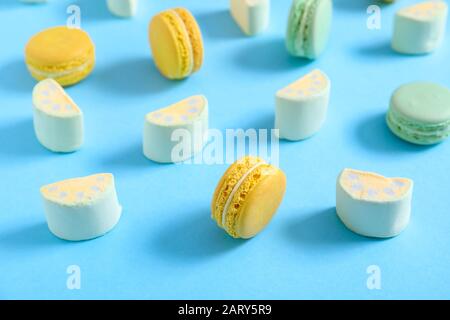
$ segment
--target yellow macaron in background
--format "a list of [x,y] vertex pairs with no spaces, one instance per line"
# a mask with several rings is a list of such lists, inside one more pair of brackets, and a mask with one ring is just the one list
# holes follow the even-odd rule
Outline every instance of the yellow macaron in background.
[[212,218],[217,222],[218,226],[222,228],[230,235],[235,238],[242,238],[247,239],[256,235],[268,224],[278,208],[283,198],[286,187],[286,178],[284,173],[279,169],[267,163],[261,158],[251,156],[247,156],[237,161],[230,166],[224,174],[216,187],[211,204]]
[[149,40],[154,61],[158,69],[162,75],[169,79],[183,79],[198,71],[202,66],[204,55],[204,49],[201,31],[194,16],[186,8],[175,8],[161,12],[153,17],[149,25]]
[[39,81],[44,79],[51,78],[58,82],[61,86],[68,86],[77,83],[87,77],[93,70],[95,63],[95,48],[93,43],[87,32],[80,29],[65,27],[67,26],[57,26],[42,31],[31,37],[25,48],[25,60],[28,69],[33,77]]

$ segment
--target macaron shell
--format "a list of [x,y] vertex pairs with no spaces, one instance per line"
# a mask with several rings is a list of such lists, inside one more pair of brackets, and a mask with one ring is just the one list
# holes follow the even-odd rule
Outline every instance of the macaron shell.
[[93,43],[88,34],[84,31],[80,29],[74,29],[63,26],[59,26],[44,30],[33,36],[26,45],[25,52],[25,59],[28,69],[33,77],[39,81],[49,78],[55,79],[60,85],[65,86],[75,84],[88,76],[92,71],[95,65],[95,48]]
[[421,123],[430,124],[437,124],[450,121],[450,90],[440,85],[428,82],[413,82],[401,86],[394,92],[391,99],[390,106],[394,111],[405,117],[409,120],[417,121]]
[[311,21],[309,21],[307,29],[309,33],[306,39],[305,47],[306,49],[306,57],[313,59],[319,56],[324,50],[328,41],[330,32],[332,17],[332,2],[329,0],[318,0],[315,7],[314,12],[311,17]]
[[[239,230],[240,218],[244,211],[244,208],[247,203],[249,193],[262,181],[265,176],[263,169],[271,167],[267,164],[263,162],[256,165],[245,171],[237,184],[237,190],[234,190],[234,186],[232,192],[227,192],[228,194],[233,193],[226,198],[229,202],[222,215],[222,226],[232,237],[237,238],[242,237],[236,232]],[[243,179],[245,174],[245,179]]]
[[289,53],[294,56],[304,56],[303,46],[297,46],[298,39],[299,33],[302,28],[302,20],[304,23],[304,16],[306,13],[307,0],[293,0],[290,10],[288,21],[287,31],[286,36],[286,47]]
[[70,69],[70,64],[65,66],[61,65],[57,67],[50,67],[40,66],[26,65],[32,77],[39,81],[49,78],[53,79],[59,83],[63,87],[69,86],[77,83],[81,81],[87,77],[93,70],[95,66],[95,55],[93,51],[91,57],[89,57],[87,62],[80,66],[75,68]]
[[80,65],[86,62],[91,57],[94,46],[92,41],[87,33],[81,29],[69,28],[65,26],[58,26],[41,31],[32,37],[27,44],[25,49],[26,61],[34,65],[55,66],[69,64],[73,66]]
[[184,23],[189,36],[190,41],[193,53],[194,64],[192,72],[198,71],[201,67],[203,63],[204,55],[204,49],[201,31],[199,26],[196,20],[192,14],[187,9],[181,8],[177,8],[173,10],[175,10]]
[[332,4],[331,0],[294,0],[291,7],[290,11],[286,36],[286,47],[289,53],[294,56],[314,59],[322,53],[328,41],[330,31],[332,16]]
[[[219,227],[222,227],[222,221],[221,217],[223,208],[225,204],[226,200],[225,196],[223,194],[224,190],[229,183],[227,181],[231,174],[234,169],[233,165],[229,166],[219,181],[215,189],[211,203],[211,218],[216,221]],[[226,190],[231,190],[232,188],[230,185]]]
[[225,173],[222,176],[215,190],[212,201],[211,206],[212,218],[217,221],[218,226],[224,228],[222,221],[222,216],[225,204],[233,189],[238,182],[245,173],[256,164],[263,163],[262,159],[255,157],[247,157],[240,159],[229,166]]
[[235,233],[241,238],[247,239],[253,237],[266,227],[273,217],[282,201],[286,188],[286,177],[282,171],[273,167],[266,167],[263,171],[264,178],[252,188],[247,197],[235,227]]
[[155,16],[151,21],[149,27],[149,37],[154,61],[161,74],[170,79],[182,79],[188,76],[192,72],[194,61],[189,36],[182,20],[174,10],[167,10]]
[[437,126],[428,125],[424,125],[418,122],[401,123],[399,122],[405,120],[401,118],[397,119],[395,114],[390,110],[386,117],[386,121],[389,128],[392,132],[400,138],[408,142],[421,145],[430,145],[434,144],[439,143],[447,139],[450,135],[450,120],[447,125]]

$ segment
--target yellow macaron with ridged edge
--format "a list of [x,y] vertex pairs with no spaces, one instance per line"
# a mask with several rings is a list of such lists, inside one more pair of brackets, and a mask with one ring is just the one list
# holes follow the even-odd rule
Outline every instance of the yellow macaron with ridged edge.
[[228,234],[235,238],[242,238],[247,239],[252,237],[259,233],[270,221],[277,210],[283,198],[286,187],[286,178],[284,173],[279,169],[274,166],[267,163],[261,158],[250,156],[246,156],[232,164],[227,170],[219,182],[215,190],[211,205],[212,217],[217,223],[219,227],[223,228]]
[[95,63],[95,47],[89,35],[84,30],[63,26],[57,26],[42,31],[31,37],[25,48],[25,59],[28,69],[33,77],[39,81],[44,79],[51,78],[58,82],[61,86],[68,86],[77,83],[87,77],[93,70]]
[[158,69],[162,75],[169,79],[183,79],[198,71],[202,66],[204,54],[204,50],[202,36],[200,29],[193,15],[186,8],[176,8],[163,11],[153,17],[149,25],[149,39],[154,61]]

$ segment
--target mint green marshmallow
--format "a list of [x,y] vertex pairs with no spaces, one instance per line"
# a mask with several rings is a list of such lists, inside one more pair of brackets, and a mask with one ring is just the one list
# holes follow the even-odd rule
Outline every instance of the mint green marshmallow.
[[425,54],[433,52],[442,44],[445,34],[448,7],[446,3],[442,1],[430,1],[403,8],[396,13],[394,24],[394,30],[392,40],[392,48],[396,51],[405,54]]

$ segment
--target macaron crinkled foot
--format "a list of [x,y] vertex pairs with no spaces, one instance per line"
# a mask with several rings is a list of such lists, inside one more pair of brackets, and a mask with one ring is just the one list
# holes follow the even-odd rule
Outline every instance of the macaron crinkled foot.
[[95,63],[95,50],[93,42],[87,33],[81,29],[71,28],[64,26],[59,26],[44,30],[31,37],[26,46],[25,51],[25,60],[29,71],[34,78],[39,81],[49,78],[53,79],[63,86],[67,86],[75,84],[87,77],[93,70]]
[[58,237],[62,239],[73,241],[89,240],[103,235],[110,231],[118,222],[121,216],[122,208],[119,203],[116,192],[113,174],[103,173],[85,177],[69,179],[43,186],[40,191],[43,199],[48,226],[51,232]]
[[145,118],[143,141],[143,152],[146,157],[156,162],[164,163],[181,162],[187,160],[202,151],[203,147],[207,140],[208,126],[208,102],[205,96],[200,95],[196,95],[164,108],[148,113]]
[[215,190],[211,204],[212,218],[220,228],[224,229],[229,235],[235,238],[242,238],[247,239],[255,236],[268,224],[276,212],[283,199],[286,187],[286,178],[283,172],[279,169],[267,163],[263,160],[257,157],[247,156],[237,161],[229,167],[220,180]]
[[107,0],[107,5],[110,12],[116,16],[126,18],[134,16],[137,12],[138,0]]
[[270,0],[230,0],[230,8],[231,14],[233,18],[241,29],[245,34],[250,36],[258,34],[266,30],[269,24],[270,16]]
[[400,138],[412,143],[422,145],[429,145],[438,143],[443,141],[450,136],[450,89],[437,84],[429,82],[412,82],[399,87],[392,95],[388,112],[386,118],[387,124],[391,131]]
[[310,137],[320,130],[326,119],[329,102],[330,89],[331,85],[328,76],[323,72],[316,69],[298,80],[277,92],[276,97],[275,128],[279,130],[279,138],[295,141],[302,140]]
[[423,54],[430,53],[437,49],[442,44],[445,34],[446,25],[448,10],[448,5],[443,1],[428,1],[401,9],[395,14],[394,29],[392,39],[392,48],[399,53],[408,54]]
[[202,36],[200,28],[196,20],[189,10],[182,8],[177,8],[164,11],[154,16],[149,25],[149,39],[154,62],[161,74],[167,78],[172,80],[183,79],[198,71],[201,67],[203,63],[204,51]]
[[337,214],[341,220],[348,228],[354,232],[364,236],[382,238],[387,238],[396,236],[402,232],[407,226],[410,220],[413,185],[413,181],[405,178],[387,178],[374,173],[350,169],[346,169],[342,171],[337,180],[336,195],[336,206]]
[[286,37],[286,46],[289,53],[294,56],[312,59],[317,58],[324,50],[328,41],[331,26],[333,9],[331,0],[293,0],[289,15]]
[[83,114],[81,110],[77,105],[58,83],[52,79],[41,80],[34,88],[33,93],[33,121],[35,134],[39,142],[48,149],[54,152],[72,152],[77,150],[83,145],[84,135]]

